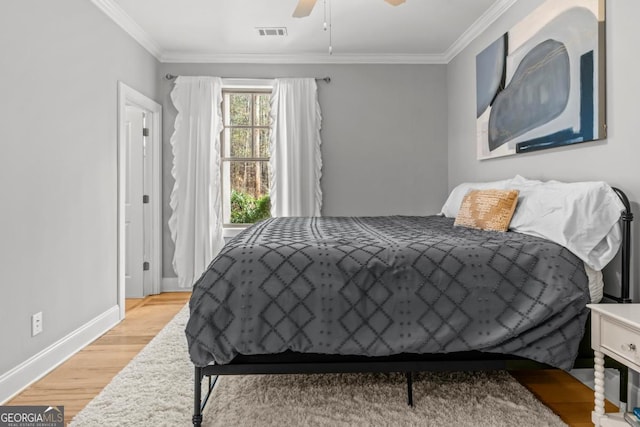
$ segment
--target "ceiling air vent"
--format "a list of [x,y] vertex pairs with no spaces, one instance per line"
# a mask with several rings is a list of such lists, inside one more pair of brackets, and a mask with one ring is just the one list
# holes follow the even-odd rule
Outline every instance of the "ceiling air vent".
[[258,27],[257,30],[259,35],[262,36],[285,36],[287,35],[287,31],[286,27]]

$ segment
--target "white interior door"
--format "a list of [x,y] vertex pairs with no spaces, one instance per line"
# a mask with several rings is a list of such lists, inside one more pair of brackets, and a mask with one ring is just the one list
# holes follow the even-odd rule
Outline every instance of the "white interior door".
[[149,134],[151,126],[151,120],[147,112],[143,112],[143,127],[146,132],[143,132],[142,142],[143,150],[143,163],[142,167],[143,175],[143,200],[146,199],[143,203],[143,263],[146,267],[143,268],[143,284],[142,288],[144,296],[146,296],[154,293],[152,287],[152,279],[150,260],[154,259],[153,253],[152,236],[153,232],[152,227],[152,220],[153,212],[150,198],[153,193],[153,152],[154,148],[150,141]]
[[144,111],[131,107],[126,107],[125,132],[125,169],[124,173],[125,229],[125,297],[130,298],[139,298],[144,296],[144,212],[143,196],[144,192],[144,139],[143,135],[144,121]]
[[[117,248],[118,269],[117,290],[120,319],[125,319],[125,297],[138,297],[160,293],[161,287],[162,254],[161,250],[162,222],[161,184],[162,164],[162,109],[161,105],[122,82],[118,82],[118,199],[117,203],[118,215]],[[148,195],[148,203],[142,203],[142,195]],[[144,270],[143,263],[148,263],[149,270]],[[144,135],[140,132],[143,125]]]

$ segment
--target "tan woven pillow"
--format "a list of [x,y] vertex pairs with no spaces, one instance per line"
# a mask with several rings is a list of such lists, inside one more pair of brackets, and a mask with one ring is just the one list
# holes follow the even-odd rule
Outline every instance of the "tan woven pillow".
[[462,226],[477,229],[493,231],[507,231],[517,204],[519,191],[517,190],[508,190],[489,189],[485,190],[471,190],[464,197],[453,226]]

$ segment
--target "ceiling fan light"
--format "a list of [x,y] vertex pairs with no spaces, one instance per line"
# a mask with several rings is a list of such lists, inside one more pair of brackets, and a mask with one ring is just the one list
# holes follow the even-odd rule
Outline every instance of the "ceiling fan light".
[[384,0],[389,4],[395,6],[397,6],[406,2],[406,0]]

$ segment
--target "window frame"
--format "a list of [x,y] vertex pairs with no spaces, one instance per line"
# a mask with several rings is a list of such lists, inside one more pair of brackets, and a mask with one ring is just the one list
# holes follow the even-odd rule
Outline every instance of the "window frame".
[[[241,157],[225,156],[227,145],[230,144],[230,133],[232,129],[250,129],[252,134],[251,139],[253,143],[252,149],[255,156],[256,142],[256,130],[265,129],[271,132],[271,124],[267,125],[256,125],[255,109],[255,95],[267,95],[271,96],[273,92],[273,82],[268,81],[253,81],[259,84],[238,84],[236,80],[222,85],[222,120],[223,126],[220,137],[220,151],[219,155],[220,163],[220,176],[221,192],[223,211],[223,237],[233,237],[253,223],[231,223],[225,212],[227,206],[230,210],[231,183],[226,183],[225,174],[225,164],[231,165],[233,161],[258,162],[270,163],[270,157]],[[231,120],[227,113],[228,109],[227,102],[228,94],[241,93],[252,94],[251,111],[251,125],[226,125]],[[225,188],[228,184],[229,188]]]

